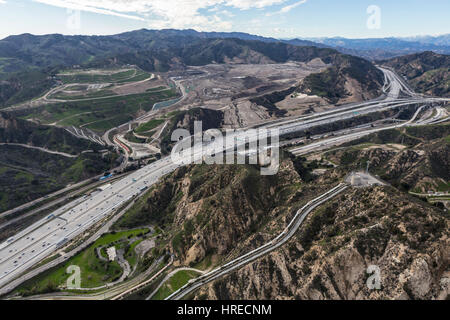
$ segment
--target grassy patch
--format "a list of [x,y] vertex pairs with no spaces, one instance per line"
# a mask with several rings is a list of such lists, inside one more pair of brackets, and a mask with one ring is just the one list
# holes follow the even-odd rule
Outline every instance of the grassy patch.
[[136,127],[135,132],[139,134],[142,133],[150,131],[154,129],[166,121],[162,119],[154,119],[149,121],[148,122],[141,125],[137,128]]
[[182,270],[178,272],[169,279],[156,293],[152,298],[152,300],[162,300],[186,284],[190,279],[194,279],[200,275],[199,272]]
[[131,70],[119,70],[111,70],[110,74],[102,74],[98,72],[96,74],[95,70],[88,71],[88,70],[79,71],[75,70],[67,72],[62,72],[65,74],[59,74],[58,76],[63,83],[124,83],[129,82],[140,81],[149,78],[150,74],[145,72],[141,70],[129,69]]
[[62,103],[58,103],[44,106],[37,111],[37,109],[22,117],[26,119],[36,118],[40,120],[44,123],[51,123],[59,121],[58,125],[67,126],[85,127],[93,130],[102,132],[126,122],[134,118],[137,112],[141,109],[148,111],[152,109],[155,103],[169,99],[177,95],[173,89],[168,89],[157,92],[151,92],[91,100],[81,101],[70,101]]
[[67,261],[63,264],[45,272],[26,282],[16,290],[23,295],[31,295],[57,291],[58,289],[66,287],[66,282],[70,275],[66,273],[67,268],[72,265],[80,266],[81,271],[81,288],[95,288],[117,280],[123,272],[118,263],[114,261],[112,262],[100,260],[97,255],[96,248],[103,246],[110,246],[114,245],[119,248],[122,246],[120,242],[143,234],[149,231],[147,228],[120,232],[116,232],[107,234],[98,239],[95,243]]

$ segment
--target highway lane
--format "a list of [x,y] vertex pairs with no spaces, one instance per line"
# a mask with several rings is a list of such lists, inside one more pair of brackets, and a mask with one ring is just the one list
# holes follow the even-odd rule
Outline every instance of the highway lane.
[[[69,210],[65,207],[56,212],[55,216],[59,215],[68,221],[67,226],[62,226],[62,219],[50,219],[50,221],[39,221],[31,232],[27,233],[29,229],[14,237],[5,244],[0,245],[0,285],[4,284],[52,252],[56,250],[59,242],[75,237],[91,226],[133,196],[139,193],[141,189],[154,183],[164,175],[171,172],[181,165],[185,165],[202,158],[205,150],[195,149],[193,158],[181,164],[172,163],[170,157],[160,160],[150,165],[113,184],[110,189],[98,194]],[[304,130],[310,127],[336,121],[336,117],[324,116],[325,120],[316,120],[302,124],[288,124],[279,128],[281,134],[292,132],[298,130]],[[355,116],[354,112],[344,112],[344,116],[337,115],[339,119]],[[248,140],[257,140],[257,136],[248,136]],[[236,133],[235,137],[239,137],[240,133]],[[131,180],[137,184],[130,183]],[[105,201],[106,205],[102,206]]]
[[438,107],[434,109],[437,112],[432,117],[424,119],[420,119],[415,125],[425,125],[434,123],[444,118],[448,117],[448,113],[447,113],[446,109],[445,109],[441,107]]
[[[110,183],[110,181],[114,181],[127,175],[127,173],[121,174],[114,177],[109,180],[105,181],[99,181],[100,176],[95,178],[97,181],[79,186],[78,189],[70,191],[71,189],[63,196],[49,202],[43,204],[37,208],[25,213],[18,215],[17,217],[11,218],[4,222],[0,224],[0,230],[10,225],[15,224],[20,221],[29,217],[37,214],[43,211],[54,207],[66,201],[71,198],[77,198],[71,203],[80,203],[86,200],[82,195],[82,194],[95,188],[105,184]],[[46,197],[46,199],[50,199],[50,197]]]
[[400,128],[405,126],[412,125],[414,121],[420,113],[426,106],[423,106],[418,109],[410,120],[406,122],[390,126],[379,128],[372,128],[368,130],[365,130],[342,135],[342,136],[330,138],[303,146],[291,149],[289,151],[295,155],[302,155],[307,154],[313,151],[318,151],[326,149],[347,142],[378,132],[390,129]]
[[[402,79],[390,70],[382,67],[377,67],[383,72],[385,79],[385,83],[382,89],[385,97],[382,96],[373,100],[357,103],[353,103],[341,106],[335,107],[333,109],[305,116],[297,117],[293,119],[278,121],[280,120],[275,121],[271,124],[266,125],[268,128],[297,122],[301,120],[315,119],[316,118],[328,115],[339,114],[345,111],[352,111],[357,112],[360,110],[369,110],[386,106],[388,106],[394,103],[412,103],[415,99],[419,102],[423,101],[423,97],[420,97],[404,85],[402,83]],[[405,89],[406,91],[407,98],[399,98],[400,92],[404,92]],[[436,98],[431,98],[430,102],[436,101]]]
[[[60,218],[49,217],[48,221],[44,219],[0,245],[0,286],[15,278],[36,263],[58,249],[58,244],[66,239],[70,240],[80,234],[105,217],[129,199],[143,191],[143,189],[155,183],[163,176],[173,171],[179,167],[201,159],[205,155],[204,150],[195,148],[193,158],[180,164],[172,163],[170,158],[164,158],[133,173],[128,177],[114,183],[109,189],[92,196],[82,203],[72,203],[56,211],[53,215]],[[343,117],[350,118],[360,114],[356,111],[345,111],[341,114],[327,115],[306,121],[301,119],[294,123],[282,124],[277,127],[282,134],[304,129],[319,125],[333,122]],[[378,111],[381,106],[389,108],[393,105],[398,106],[423,102],[449,100],[443,99],[428,98],[426,99],[413,99],[409,102],[389,101],[378,101],[372,106],[362,105],[363,112],[371,112]],[[258,140],[257,134],[246,138],[250,140]],[[237,132],[234,138],[239,139],[241,133]],[[225,150],[231,146],[225,145]]]
[[81,202],[72,203],[54,212],[53,215],[41,220],[0,245],[0,285],[4,284],[53,252],[64,242],[77,236],[102,219],[131,198],[158,181],[160,177],[176,169],[179,165],[173,164],[168,158],[144,168],[113,184],[106,190],[90,197]]

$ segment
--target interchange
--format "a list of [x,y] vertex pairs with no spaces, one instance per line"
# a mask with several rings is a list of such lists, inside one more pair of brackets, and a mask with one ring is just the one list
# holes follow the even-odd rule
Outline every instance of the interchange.
[[[150,186],[156,183],[164,176],[181,166],[189,163],[176,164],[171,161],[170,157],[166,157],[133,173],[111,185],[108,189],[92,195],[81,202],[72,202],[56,211],[51,215],[37,222],[0,245],[0,287],[6,284],[46,257],[58,250],[61,245],[75,238],[109,215],[127,201],[143,192]],[[409,105],[425,103],[438,103],[450,100],[441,98],[423,98],[411,93],[401,82],[391,70],[383,71],[387,80],[391,83],[383,89],[389,91],[385,100],[376,100],[342,107],[320,113],[264,126],[261,128],[274,129],[279,129],[280,135],[305,130],[309,128],[355,117],[361,115]],[[342,192],[347,186],[340,186],[344,189],[333,189],[324,195],[313,200],[308,207],[300,209],[283,234],[264,246],[225,265],[225,269],[219,270],[200,280],[204,283],[212,281],[225,274],[225,270],[231,271],[273,250],[274,246],[280,246],[290,239],[288,235],[292,236],[309,213],[324,199],[330,199],[327,195],[335,195],[334,191]],[[205,153],[194,150],[194,161],[202,158]],[[410,98],[398,98],[400,92],[405,92]],[[419,113],[419,109],[410,122],[399,126],[410,125]],[[67,223],[63,225],[61,218],[66,219]],[[434,119],[431,123],[441,119]],[[377,130],[386,130],[385,127]],[[319,146],[314,145],[313,150]],[[354,138],[352,135],[346,138]],[[181,291],[175,298],[181,295]]]

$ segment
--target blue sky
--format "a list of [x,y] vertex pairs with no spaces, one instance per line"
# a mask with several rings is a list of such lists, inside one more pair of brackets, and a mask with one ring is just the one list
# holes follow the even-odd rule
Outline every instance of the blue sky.
[[[360,38],[446,34],[450,32],[450,1],[444,0],[266,0],[0,0],[0,39],[12,34],[28,33],[39,34],[55,33],[70,34],[113,34],[142,28],[155,29],[169,28],[184,29],[192,28],[201,31],[238,31],[279,38],[310,37],[330,37],[339,36],[351,38]],[[370,28],[367,23],[369,19],[378,22]],[[375,6],[378,10],[367,12],[369,6]]]

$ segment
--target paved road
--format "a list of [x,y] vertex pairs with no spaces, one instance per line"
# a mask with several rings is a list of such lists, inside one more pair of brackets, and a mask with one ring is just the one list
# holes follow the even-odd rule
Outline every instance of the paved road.
[[159,162],[148,166],[112,184],[108,189],[87,198],[81,203],[70,203],[52,213],[52,214],[29,227],[0,245],[0,285],[5,284],[56,250],[70,240],[79,235],[118,208],[133,197],[141,193],[151,185],[155,183],[163,176],[176,169],[178,165],[172,163],[169,157]]
[[307,203],[305,206],[298,210],[296,214],[287,227],[283,232],[271,241],[264,245],[248,253],[243,255],[220,267],[191,281],[187,284],[166,298],[166,300],[178,300],[196,290],[204,285],[224,276],[229,274],[261,257],[266,255],[280,247],[290,240],[295,234],[307,217],[315,208],[346,190],[349,187],[345,184],[339,184],[339,185]]
[[151,300],[151,299],[165,283],[177,273],[181,271],[193,271],[202,274],[202,275],[206,273],[205,271],[200,270],[193,268],[185,267],[181,267],[183,268],[178,268],[169,273],[159,284],[153,291],[145,300]]
[[[129,176],[114,183],[106,190],[86,199],[83,203],[71,203],[56,211],[51,216],[38,222],[0,245],[0,286],[4,285],[56,250],[67,241],[79,235],[103,218],[107,216],[129,199],[142,193],[145,189],[158,182],[160,178],[180,167],[202,159],[206,152],[200,148],[194,148],[191,157],[182,163],[173,163],[170,158],[164,158],[133,173]],[[281,135],[306,129],[344,119],[348,119],[364,113],[376,112],[384,109],[413,104],[446,101],[450,101],[450,99],[432,98],[418,98],[412,97],[407,101],[394,99],[395,93],[389,101],[385,100],[365,103],[350,110],[344,108],[339,112],[314,115],[307,119],[300,118],[293,122],[281,123],[276,126]],[[258,136],[245,133],[247,139],[251,141],[257,140]],[[242,133],[238,132],[233,135],[238,141]],[[243,142],[237,142],[237,144],[245,145],[245,138]],[[221,146],[226,150],[232,146]],[[271,127],[275,128],[272,123]]]
[[290,149],[290,153],[291,152],[296,155],[302,155],[307,154],[313,151],[325,150],[331,147],[339,145],[374,133],[386,130],[404,127],[405,126],[411,126],[424,107],[420,107],[415,113],[411,119],[407,122],[385,127],[365,130],[354,132],[346,133],[341,136],[331,138],[320,141],[303,146]]

